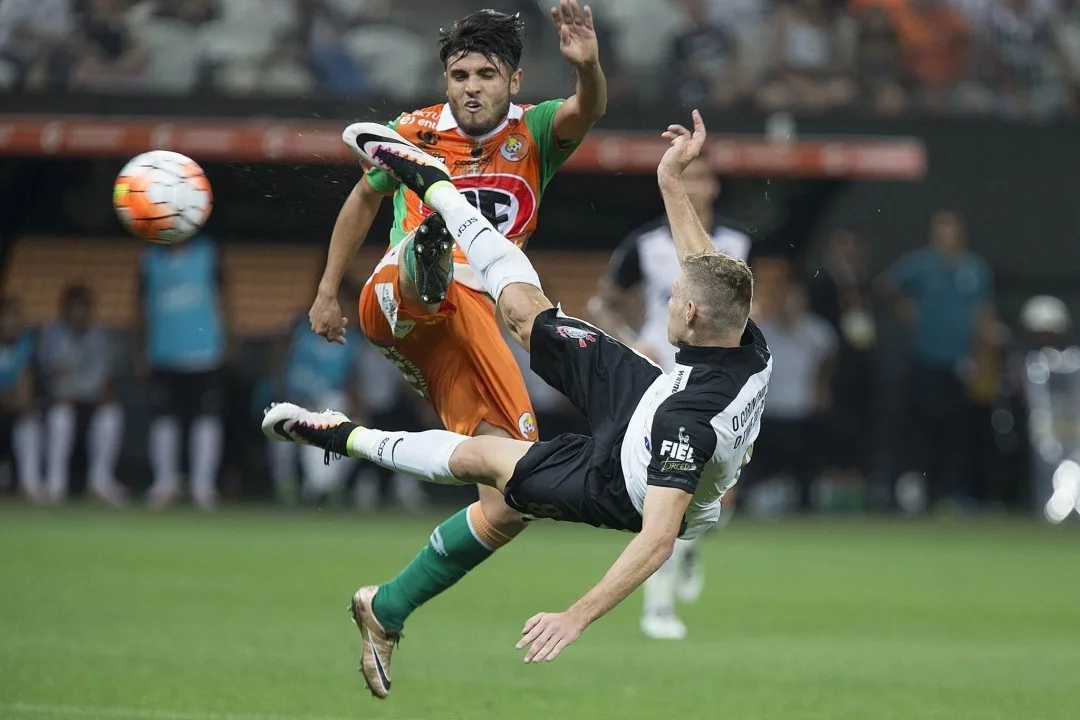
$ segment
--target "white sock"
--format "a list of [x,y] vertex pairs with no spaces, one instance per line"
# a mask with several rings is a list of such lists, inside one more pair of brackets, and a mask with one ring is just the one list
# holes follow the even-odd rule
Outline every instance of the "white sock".
[[122,445],[124,421],[122,408],[116,402],[97,408],[91,420],[89,431],[88,459],[90,468],[89,481],[93,488],[100,489],[115,481],[116,462]]
[[46,489],[49,497],[54,500],[58,500],[66,496],[69,486],[69,464],[74,445],[76,417],[74,406],[67,403],[57,403],[48,408],[46,415]]
[[267,439],[267,447],[270,475],[275,488],[280,491],[294,481],[296,474],[296,459],[299,446],[293,443]]
[[675,585],[679,560],[673,551],[672,556],[651,576],[646,580],[643,586],[644,600],[644,611],[645,615],[654,614],[673,614],[675,606]]
[[354,489],[353,497],[356,507],[361,510],[373,510],[378,508],[381,499],[380,486],[381,476],[378,471],[369,466],[366,470],[362,471]]
[[197,503],[202,504],[213,503],[216,497],[216,483],[223,445],[223,429],[221,419],[215,416],[205,415],[195,418],[191,427],[189,445],[189,458],[192,492]]
[[303,492],[306,497],[314,497],[330,492],[338,487],[347,473],[355,467],[355,461],[351,459],[344,459],[328,464],[324,462],[325,452],[318,448],[307,446],[300,446],[299,451],[300,466],[303,478]]
[[722,528],[729,524],[735,513],[735,507],[734,502],[728,502],[721,505],[721,514],[711,530],[714,531]]
[[675,541],[672,554],[672,557],[680,566],[688,554],[693,552],[698,541],[696,538],[688,540],[679,538]]
[[413,475],[433,483],[453,485],[467,484],[456,478],[450,471],[449,464],[452,454],[460,444],[469,438],[463,435],[441,430],[432,430],[420,432],[388,432],[365,428],[358,428],[350,434],[347,444],[350,456],[367,459],[381,466]]
[[427,203],[438,211],[443,218],[447,227],[477,273],[485,289],[497,301],[505,287],[514,283],[526,283],[541,289],[539,277],[523,251],[499,233],[493,225],[450,184],[437,186],[430,194]]
[[154,419],[151,423],[149,433],[149,453],[154,479],[151,494],[175,494],[179,478],[179,458],[181,433],[178,419],[171,416],[164,416]]
[[402,508],[410,512],[419,512],[426,506],[427,498],[420,481],[416,477],[402,473],[396,473],[391,479],[391,486],[392,494]]
[[41,427],[37,417],[32,414],[28,414],[18,419],[15,423],[13,429],[13,446],[18,472],[19,483],[25,493],[33,498],[41,489]]

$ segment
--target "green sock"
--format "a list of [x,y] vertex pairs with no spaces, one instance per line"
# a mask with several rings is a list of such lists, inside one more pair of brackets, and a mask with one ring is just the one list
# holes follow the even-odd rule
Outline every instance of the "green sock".
[[392,580],[380,586],[373,602],[374,615],[388,632],[396,632],[401,630],[406,619],[415,609],[452,586],[469,572],[493,554],[473,536],[467,520],[467,507],[440,524],[431,535],[428,543],[412,561]]
[[415,256],[412,247],[414,237],[410,237],[402,242],[405,244],[402,246],[400,256],[403,262],[407,280],[410,286],[416,287],[416,265]]

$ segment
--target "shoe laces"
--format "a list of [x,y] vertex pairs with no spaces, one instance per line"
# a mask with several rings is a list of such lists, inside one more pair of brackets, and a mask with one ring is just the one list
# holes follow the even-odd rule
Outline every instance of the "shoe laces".
[[347,455],[347,443],[348,435],[341,431],[345,425],[343,425],[330,429],[330,438],[324,450],[324,465],[329,466],[332,460],[338,460]]

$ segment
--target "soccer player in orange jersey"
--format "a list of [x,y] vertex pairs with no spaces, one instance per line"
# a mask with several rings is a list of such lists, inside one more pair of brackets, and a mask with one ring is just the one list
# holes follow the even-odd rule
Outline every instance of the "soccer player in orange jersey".
[[[496,325],[493,303],[466,260],[443,233],[426,242],[423,221],[433,210],[385,170],[368,169],[344,204],[333,231],[325,271],[309,315],[313,331],[332,341],[344,342],[347,321],[337,301],[339,286],[351,258],[365,237],[384,197],[392,195],[395,218],[388,251],[364,287],[360,303],[360,327],[367,339],[400,369],[407,381],[428,400],[448,430],[466,435],[490,435],[535,441],[538,433],[522,376]],[[575,95],[526,107],[512,102],[521,87],[522,22],[517,16],[484,9],[461,19],[441,33],[440,56],[445,68],[447,102],[399,115],[389,126],[446,165],[456,186],[503,235],[522,247],[536,226],[538,203],[549,180],[605,110],[607,97],[591,10],[572,0],[563,0],[550,13],[560,36],[560,53],[577,71]],[[392,581],[360,590],[385,632],[397,636],[410,612],[452,585],[524,529],[525,521],[494,488],[480,487],[479,500],[439,525],[417,557]],[[372,684],[372,692],[382,698],[389,692],[389,642],[381,659],[387,670],[386,682]]]

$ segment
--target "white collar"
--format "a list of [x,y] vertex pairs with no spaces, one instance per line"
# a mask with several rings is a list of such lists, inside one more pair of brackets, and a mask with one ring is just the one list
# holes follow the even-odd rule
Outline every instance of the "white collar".
[[[518,120],[522,118],[524,114],[524,109],[517,104],[511,103],[506,118],[493,130],[482,136],[476,137],[468,136],[473,140],[481,142],[497,134],[502,131],[510,120]],[[458,124],[451,111],[449,103],[444,103],[442,109],[435,131],[443,132],[458,128]]]

